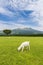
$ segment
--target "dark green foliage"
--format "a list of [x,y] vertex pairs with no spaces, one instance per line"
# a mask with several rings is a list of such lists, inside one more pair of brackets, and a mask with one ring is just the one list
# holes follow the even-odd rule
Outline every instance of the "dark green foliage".
[[8,35],[12,32],[10,31],[12,30],[6,29],[2,31],[7,35]]

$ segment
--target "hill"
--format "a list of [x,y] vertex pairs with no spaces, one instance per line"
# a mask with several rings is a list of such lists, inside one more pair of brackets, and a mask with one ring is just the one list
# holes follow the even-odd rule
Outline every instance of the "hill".
[[14,34],[19,35],[34,35],[39,34],[43,34],[43,31],[39,31],[31,28],[26,28],[20,29],[22,28],[16,28],[18,29],[14,29],[12,30],[12,34],[16,35]]
[[[11,30],[11,34],[9,35],[36,35],[43,34],[43,31],[39,31],[31,28],[19,28]],[[5,35],[5,34],[1,29],[0,31],[0,35]]]

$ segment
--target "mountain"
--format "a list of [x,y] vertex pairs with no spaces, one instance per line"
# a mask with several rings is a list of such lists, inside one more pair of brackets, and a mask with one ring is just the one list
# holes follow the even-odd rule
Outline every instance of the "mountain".
[[[39,31],[31,28],[19,28],[11,30],[11,35],[32,35],[43,34],[43,31]],[[0,30],[0,35],[4,35],[6,34],[2,31],[4,30]]]
[[18,29],[13,29],[12,32],[12,34],[17,35],[31,35],[35,34],[33,35],[39,34],[43,34],[43,31],[33,30],[35,29],[30,28],[26,28],[20,29],[22,28],[16,28]]
[[1,29],[0,31],[0,35],[5,35],[3,31]]

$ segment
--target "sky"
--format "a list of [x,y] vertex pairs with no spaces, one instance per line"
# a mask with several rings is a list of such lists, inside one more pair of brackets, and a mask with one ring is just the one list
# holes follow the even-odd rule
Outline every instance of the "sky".
[[0,0],[0,30],[6,29],[10,29],[21,28],[32,28],[38,30],[43,31],[43,0]]

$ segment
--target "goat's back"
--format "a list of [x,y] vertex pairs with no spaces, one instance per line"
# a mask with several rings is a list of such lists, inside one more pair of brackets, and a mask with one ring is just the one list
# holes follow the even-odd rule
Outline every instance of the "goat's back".
[[25,46],[29,46],[30,42],[28,41],[24,42],[20,45]]

